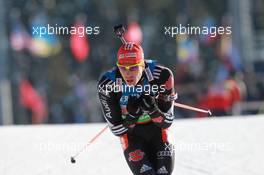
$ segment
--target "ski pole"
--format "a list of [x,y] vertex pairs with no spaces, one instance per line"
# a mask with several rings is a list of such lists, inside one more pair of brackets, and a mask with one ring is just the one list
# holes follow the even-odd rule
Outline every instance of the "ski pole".
[[87,144],[83,146],[83,148],[78,151],[74,156],[71,156],[71,163],[75,163],[76,161],[76,157],[81,153],[90,145],[98,138],[99,138],[99,137],[103,132],[104,134],[104,132],[108,127],[108,125],[106,125],[103,129],[99,130],[101,131],[97,133]]
[[210,110],[206,110],[194,107],[179,103],[176,102],[175,101],[174,106],[186,109],[195,111],[204,113],[208,113],[209,115],[213,115],[212,114]]
[[[76,161],[76,157],[77,157],[89,146],[96,140],[98,139],[101,134],[103,134],[108,127],[108,125],[106,125],[103,129],[99,130],[101,131],[97,133],[87,144],[83,146],[83,148],[78,151],[74,156],[71,156],[71,163],[75,163]],[[212,114],[210,110],[206,110],[194,107],[193,107],[183,104],[175,102],[174,104],[177,108],[178,107],[191,110],[199,112],[208,113],[209,115],[213,115]]]

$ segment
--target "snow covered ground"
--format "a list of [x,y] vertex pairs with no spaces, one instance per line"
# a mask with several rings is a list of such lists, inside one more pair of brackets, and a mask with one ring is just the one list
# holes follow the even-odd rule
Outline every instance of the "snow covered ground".
[[[83,125],[49,125],[27,126],[14,126],[0,127],[0,175],[86,175],[129,175],[131,173],[124,159],[118,138],[113,136],[108,129],[100,138],[78,157],[75,164],[70,164],[70,156],[75,154],[77,150],[81,149],[85,143],[106,125],[104,124],[87,124]],[[176,120],[171,129],[174,133],[173,139],[175,143],[176,159],[174,173],[176,175],[264,175],[264,115],[261,116],[234,117],[201,119],[196,119]]]

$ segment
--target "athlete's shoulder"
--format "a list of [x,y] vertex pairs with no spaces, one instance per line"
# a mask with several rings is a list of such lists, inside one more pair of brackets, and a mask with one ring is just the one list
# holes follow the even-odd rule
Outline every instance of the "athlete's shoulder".
[[115,81],[116,71],[116,67],[113,68],[103,73],[100,78],[97,86],[98,91],[99,95],[103,95],[107,97],[110,97],[110,94],[113,94],[108,92],[111,92],[111,87],[114,85]]
[[97,88],[99,95],[101,98],[106,97],[111,98],[112,86],[113,86],[115,82],[116,73],[116,69],[115,67],[105,72],[101,75],[99,80],[98,83]]
[[115,80],[117,69],[118,68],[114,67],[113,68],[103,73],[100,77],[98,85],[99,84],[106,84],[110,82],[114,82]]
[[171,70],[167,67],[157,64],[156,64],[153,71],[153,75],[154,79],[162,81],[165,81],[171,77],[173,77],[173,74]]

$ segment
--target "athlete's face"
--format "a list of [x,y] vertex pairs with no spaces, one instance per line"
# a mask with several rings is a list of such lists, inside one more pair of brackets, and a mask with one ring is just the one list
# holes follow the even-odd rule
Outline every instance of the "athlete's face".
[[123,78],[126,82],[127,84],[131,86],[135,86],[137,84],[141,77],[144,69],[145,67],[144,62],[141,63],[133,65],[118,65],[118,67]]

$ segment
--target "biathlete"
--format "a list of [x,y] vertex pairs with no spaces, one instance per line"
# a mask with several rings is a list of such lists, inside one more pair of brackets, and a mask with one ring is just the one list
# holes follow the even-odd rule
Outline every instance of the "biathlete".
[[166,175],[172,174],[174,162],[174,155],[173,146],[169,138],[169,134],[168,129],[174,121],[174,101],[176,97],[174,90],[174,78],[172,72],[167,68],[157,64],[152,60],[145,60],[142,47],[138,44],[126,43],[119,48],[117,55],[117,63],[112,69],[103,74],[98,85],[98,93],[104,116],[113,134],[120,137],[126,161],[134,175],[157,175],[161,174]]

